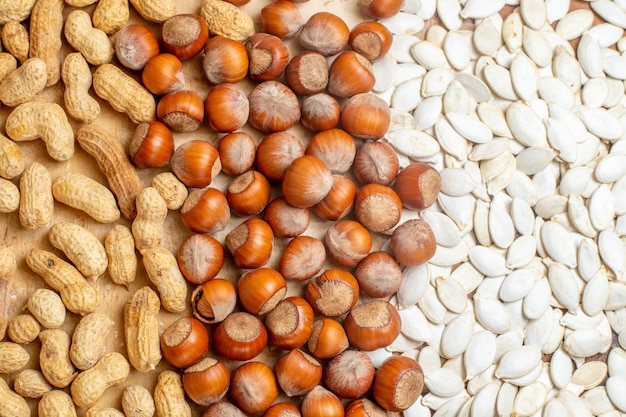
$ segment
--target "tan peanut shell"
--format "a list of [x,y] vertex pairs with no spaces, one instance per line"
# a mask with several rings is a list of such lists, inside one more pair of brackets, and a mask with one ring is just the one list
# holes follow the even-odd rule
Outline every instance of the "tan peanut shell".
[[74,402],[78,407],[85,408],[93,406],[107,389],[111,387],[119,384],[127,378],[130,372],[130,366],[126,358],[118,352],[112,352],[106,354],[91,368],[80,373],[72,383],[70,389],[72,398]]
[[176,13],[176,0],[130,0],[130,2],[143,18],[149,21],[160,23],[175,15]]
[[155,405],[151,393],[146,388],[137,384],[127,385],[122,394],[121,403],[123,411],[127,417],[152,417],[155,413]]
[[0,26],[11,21],[16,21],[20,22],[26,20],[30,15],[36,0],[0,0]]
[[6,120],[5,128],[7,135],[16,142],[23,141],[34,140],[40,138],[45,142],[48,154],[54,159],[58,161],[64,161],[72,157],[74,153],[74,133],[65,113],[62,107],[56,103],[42,102],[26,102],[16,107],[9,115]]
[[99,0],[92,15],[93,26],[110,35],[118,31],[127,24],[130,15],[129,0]]
[[52,390],[42,396],[38,405],[38,415],[41,417],[76,417],[77,415],[75,404],[73,402],[71,397],[65,392],[61,390]]
[[112,64],[107,63],[99,66],[93,75],[93,86],[97,95],[103,99],[109,102],[113,109],[119,112],[126,113],[133,122],[138,124],[143,121],[150,121],[155,119],[156,113],[156,103],[154,98],[149,91],[133,78],[125,73],[119,68]]
[[125,417],[125,414],[118,410],[114,408],[91,408],[86,411],[83,415],[83,417]]
[[37,162],[32,162],[24,171],[20,178],[19,187],[20,191],[19,214],[19,219],[22,226],[27,229],[36,229],[47,225],[52,219],[54,208],[54,201],[51,189],[52,181],[47,168]]
[[154,187],[165,201],[168,209],[171,210],[177,210],[181,208],[188,195],[188,190],[184,184],[171,172],[163,172],[154,176],[151,182],[151,187]]
[[84,277],[93,281],[100,277],[106,271],[108,260],[104,246],[96,236],[91,231],[84,227],[72,222],[59,222],[51,226],[48,232],[48,237],[51,244],[56,248],[62,251]]
[[65,0],[66,4],[73,7],[80,8],[88,6],[97,2],[99,0]]
[[29,53],[29,36],[28,31],[24,25],[14,19],[13,21],[7,22],[2,29],[1,35],[3,44],[6,49],[22,63],[28,59]]
[[33,369],[24,369],[15,376],[13,383],[15,391],[24,398],[40,398],[47,392],[51,391],[52,387],[46,380],[41,371]]
[[114,54],[114,50],[106,33],[97,28],[93,27],[91,18],[89,14],[83,10],[78,9],[71,12],[65,20],[64,29],[65,38],[72,47],[83,55],[87,62],[93,65],[100,65],[110,62]]
[[53,386],[57,388],[65,388],[73,381],[77,373],[69,357],[70,337],[65,331],[58,329],[47,329],[41,331],[39,335],[39,339],[41,343],[41,347],[39,356],[40,368],[46,380]]
[[7,319],[4,315],[0,315],[0,340],[4,339],[4,337],[6,333],[6,329],[8,324],[8,320]]
[[64,323],[66,316],[66,308],[59,294],[52,290],[44,288],[37,288],[29,297],[26,306],[28,310],[39,322],[44,328],[53,329],[60,327]]
[[18,105],[34,99],[36,95],[44,89],[47,78],[46,71],[46,65],[44,61],[38,58],[30,58],[15,70],[6,76],[0,84],[0,101],[7,106],[14,107]]
[[18,62],[16,58],[11,54],[7,52],[0,52],[0,81],[7,77],[6,76],[17,68]]
[[127,286],[135,281],[138,263],[137,256],[135,250],[135,243],[130,229],[124,225],[116,224],[106,235],[104,244],[108,259],[108,271],[111,279],[115,284]]
[[18,187],[12,182],[3,178],[0,178],[0,213],[11,213],[18,210],[20,201],[20,192]]
[[120,219],[120,214],[115,197],[107,187],[85,175],[77,172],[69,172],[54,179],[52,186],[52,192],[55,200],[76,209],[84,212],[97,221],[101,223],[112,223]]
[[150,287],[146,286],[136,291],[125,304],[124,313],[124,328],[127,353],[128,358],[133,368],[141,372],[148,372],[154,370],[160,361],[162,357],[159,338],[159,324],[157,318],[160,308],[160,301],[158,296]]
[[2,378],[0,378],[0,417],[27,417],[31,416],[30,409],[25,399],[15,392],[10,389],[6,381]]
[[46,86],[51,86],[57,83],[60,78],[60,52],[62,45],[62,37],[64,0],[37,0],[31,11],[30,18],[30,44],[29,57],[42,59],[46,63],[47,73],[47,79]]
[[68,114],[73,118],[84,123],[90,123],[94,121],[100,113],[100,106],[96,99],[89,95],[89,90],[92,84],[92,74],[88,63],[80,52],[74,52],[67,55],[63,62],[61,76],[65,86],[64,95],[64,104]]
[[223,0],[203,0],[200,11],[200,14],[207,24],[210,34],[224,36],[239,41],[244,41],[255,33],[254,22],[250,16],[238,7],[233,4]]
[[30,359],[30,355],[20,344],[13,342],[0,342],[0,374],[13,373],[18,371],[25,367]]
[[72,335],[72,339],[70,349],[70,358],[75,367],[81,370],[85,370],[93,367],[106,352],[106,342],[114,323],[108,315],[98,312],[94,312],[82,317],[76,326]]
[[[11,278],[17,269],[17,261],[15,252],[12,247],[6,247],[0,248],[0,279],[7,279]],[[2,198],[2,193],[0,190],[0,198]]]
[[1,134],[0,135],[0,177],[7,179],[11,179],[21,174],[25,167],[24,156],[20,147],[12,140]]
[[83,315],[90,313],[96,310],[98,303],[98,295],[96,289],[90,285],[75,267],[52,253],[41,249],[33,248],[26,256],[26,263],[34,272],[43,277],[47,284],[60,293],[61,298],[66,308],[76,314]]
[[159,293],[160,299],[163,306],[167,311],[174,313],[182,312],[186,308],[187,302],[187,283],[180,270],[175,256],[166,248],[160,246],[146,249],[142,254],[144,267],[150,280],[156,287]]
[[36,339],[42,327],[33,315],[27,313],[14,316],[9,322],[7,328],[7,334],[12,341],[19,344],[24,344],[29,343]]
[[160,373],[157,379],[157,383],[154,392],[154,397],[157,416],[162,417],[191,417],[191,411],[190,407],[186,400],[181,378],[179,374],[170,370],[165,370]]
[[156,247],[161,245],[163,238],[163,225],[168,213],[168,209],[165,201],[154,187],[145,187],[138,195],[136,199],[137,215],[132,223],[131,228],[135,241],[136,248],[141,252],[146,249]]
[[135,201],[138,194],[143,190],[143,186],[138,175],[117,139],[105,130],[97,125],[92,124],[82,126],[75,135],[80,146],[95,159],[100,169],[107,178],[110,189],[116,197],[118,205],[123,215],[130,220],[136,216],[136,208]]

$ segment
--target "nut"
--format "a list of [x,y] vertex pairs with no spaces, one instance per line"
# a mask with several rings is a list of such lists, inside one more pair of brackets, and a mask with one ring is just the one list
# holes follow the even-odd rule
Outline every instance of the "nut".
[[0,279],[9,279],[17,270],[17,264],[16,255],[14,251],[11,247],[4,247],[0,249]]
[[32,162],[21,175],[20,180],[20,188],[19,219],[22,226],[28,229],[34,229],[43,227],[51,221],[54,208],[54,200],[51,189],[52,183],[48,170],[42,165],[36,162]]
[[130,229],[125,225],[117,224],[107,233],[104,244],[108,259],[108,270],[110,278],[115,284],[127,286],[135,281],[138,261],[135,251],[135,243]]
[[39,288],[34,291],[28,298],[27,307],[28,311],[35,317],[44,328],[52,329],[60,327],[64,323],[66,316],[66,308],[60,296],[55,292],[49,289]]
[[176,258],[168,249],[158,246],[145,249],[142,254],[143,256],[143,263],[150,281],[156,286],[159,292],[162,305],[167,310],[174,313],[179,313],[186,309],[187,283],[178,266]]
[[18,187],[12,182],[4,178],[0,178],[0,213],[11,213],[17,211],[19,207],[20,201],[20,192]]
[[0,416],[5,417],[27,417],[31,415],[30,409],[25,399],[10,389],[6,382],[3,378],[0,378]]
[[41,347],[39,355],[40,368],[46,380],[53,386],[59,388],[65,388],[73,381],[77,373],[69,357],[70,341],[70,337],[65,331],[58,329],[48,329],[40,332],[39,339],[41,343]]
[[145,286],[135,292],[125,304],[124,313],[124,329],[127,353],[130,364],[137,370],[141,372],[148,372],[155,369],[162,357],[160,348],[159,333],[159,324],[157,317],[160,307],[160,302],[157,294],[150,287]]
[[130,2],[143,18],[149,21],[160,23],[175,15],[176,11],[176,0],[130,0]]
[[160,245],[163,239],[163,225],[168,213],[167,205],[156,189],[151,187],[146,187],[136,197],[137,215],[133,221],[131,228],[135,243],[135,247],[141,252],[147,249],[156,247]]
[[170,417],[191,417],[191,409],[185,398],[185,394],[182,382],[181,376],[175,372],[170,370],[166,370],[161,372],[158,377],[156,386],[154,392],[154,399],[157,416]]
[[11,179],[22,173],[24,169],[24,156],[20,147],[13,141],[0,133],[0,177]]
[[89,65],[81,53],[75,52],[67,55],[62,65],[61,77],[65,86],[64,95],[64,101],[65,107],[69,115],[73,118],[87,124],[93,122],[100,113],[100,106],[96,99],[89,95],[88,91],[92,85],[92,74]]
[[29,16],[36,0],[0,0],[0,26],[11,21],[16,21],[20,22],[26,20]]
[[32,369],[25,369],[16,375],[13,382],[15,391],[24,398],[41,398],[46,393],[52,390],[51,385],[46,380],[41,371]]
[[70,45],[82,54],[86,61],[93,65],[100,65],[110,62],[114,54],[114,50],[110,42],[106,33],[99,29],[92,26],[91,16],[83,10],[78,9],[71,12],[66,18],[64,26],[64,35]]
[[2,29],[2,42],[5,48],[23,64],[28,59],[29,47],[29,38],[28,31],[24,25],[17,21],[13,20],[14,21],[7,22]]
[[[61,65],[59,55],[62,45],[62,37],[61,37],[64,21],[63,16],[64,0],[38,0],[32,8],[30,15],[30,45],[29,54],[30,58],[40,58],[45,62],[47,71],[47,78],[46,87],[51,86],[57,83],[60,78],[60,69]],[[23,3],[22,0],[17,3]]]
[[135,199],[143,187],[137,173],[127,157],[123,148],[115,138],[102,128],[92,124],[82,126],[76,134],[76,138],[81,147],[89,154],[95,158],[100,170],[104,173],[107,178],[110,190],[115,194],[118,204],[123,215],[129,219],[135,218],[136,212]]
[[124,411],[127,417],[152,417],[155,412],[155,405],[151,393],[144,387],[137,384],[131,384],[126,387],[122,393],[121,404]]
[[150,186],[155,188],[161,196],[164,199],[169,210],[177,210],[181,208],[188,195],[188,191],[185,185],[171,172],[164,172],[156,175],[152,180]]
[[40,323],[30,314],[21,314],[14,317],[9,321],[7,329],[7,334],[12,341],[19,344],[24,344],[29,343],[36,339],[41,329]]
[[20,104],[8,116],[5,123],[6,135],[17,142],[33,140],[41,138],[45,142],[48,155],[58,161],[66,161],[74,155],[74,132],[62,107],[55,103],[33,101]]
[[203,0],[200,13],[207,24],[210,34],[219,35],[238,41],[244,41],[255,32],[254,26],[254,22],[250,16],[236,6],[223,0]]
[[93,367],[106,352],[106,342],[114,323],[108,316],[102,313],[95,312],[82,317],[74,329],[69,354],[72,362],[79,370],[85,370]]
[[120,218],[120,212],[114,195],[107,187],[85,175],[77,172],[68,172],[56,178],[52,184],[52,191],[54,199],[73,208],[84,212],[99,223],[112,223],[116,221]]
[[59,292],[65,306],[69,310],[77,314],[84,315],[95,311],[98,304],[98,295],[96,289],[90,285],[75,267],[48,251],[33,248],[26,256],[26,263],[34,272],[43,277],[48,285]]
[[130,12],[128,0],[99,0],[94,10],[91,18],[93,22],[93,26],[107,34],[110,35],[120,30],[127,22],[130,16]]
[[12,373],[21,370],[27,364],[30,359],[30,355],[20,344],[13,342],[0,342],[0,374]]
[[91,368],[80,373],[72,383],[70,389],[73,401],[78,407],[85,408],[93,406],[107,389],[123,382],[128,377],[130,370],[130,365],[124,356],[117,352],[112,352],[105,355]]
[[108,261],[104,246],[96,236],[89,230],[75,223],[69,222],[60,222],[55,224],[48,230],[48,237],[52,245],[63,252],[67,257],[81,273],[84,276],[92,281],[98,279],[106,270]]
[[77,415],[76,408],[70,396],[65,392],[61,390],[53,390],[44,394],[38,404],[38,415],[44,417],[64,416],[71,417],[76,417]]

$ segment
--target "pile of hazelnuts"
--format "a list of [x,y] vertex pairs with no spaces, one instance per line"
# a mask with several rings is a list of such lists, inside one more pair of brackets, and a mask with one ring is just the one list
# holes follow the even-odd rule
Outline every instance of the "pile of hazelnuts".
[[[193,233],[182,242],[177,257],[182,274],[196,287],[191,296],[193,316],[179,318],[161,334],[161,351],[170,364],[181,369],[186,395],[197,404],[208,407],[202,416],[344,416],[392,415],[411,407],[423,390],[423,372],[413,357],[393,354],[376,367],[367,352],[385,348],[401,334],[401,316],[389,300],[400,287],[403,267],[420,265],[435,255],[435,236],[427,223],[416,216],[405,221],[402,210],[418,211],[435,203],[440,187],[440,175],[431,165],[415,161],[401,170],[396,151],[382,139],[391,123],[389,104],[371,92],[375,82],[371,63],[388,53],[393,38],[389,30],[376,20],[363,21],[350,30],[341,17],[321,11],[304,20],[295,0],[274,0],[260,11],[264,30],[243,41],[210,34],[201,15],[181,14],[166,20],[162,27],[161,44],[145,26],[130,25],[121,30],[116,41],[116,54],[122,65],[141,72],[144,86],[158,97],[157,120],[138,125],[129,150],[131,160],[139,168],[161,168],[167,165],[189,192],[179,211],[183,223]],[[210,89],[204,100],[197,92],[185,89],[182,61],[200,56]],[[369,19],[389,18],[400,10],[403,0],[359,0],[359,7]],[[175,149],[173,132],[193,132],[206,122],[218,135],[216,146],[204,139],[187,140]],[[242,272],[235,284],[218,276],[227,253]],[[329,223],[322,240],[306,235],[312,214]],[[389,251],[372,251],[372,232],[389,235]],[[230,223],[232,213],[246,219],[227,234],[223,244],[213,237]],[[267,267],[277,237],[287,242],[275,268]],[[224,192],[210,186],[220,172],[233,178]],[[273,367],[258,358],[268,347],[281,353]],[[289,130],[298,123],[313,133],[307,143]],[[303,50],[291,58],[284,40],[296,37]],[[286,296],[289,281],[301,284],[302,296]],[[245,79],[255,85],[248,95],[240,84]],[[259,142],[242,127],[247,126],[260,133]],[[281,391],[293,401],[276,402]],[[281,189],[281,196],[271,199],[272,187]],[[212,355],[206,355],[212,339]]]

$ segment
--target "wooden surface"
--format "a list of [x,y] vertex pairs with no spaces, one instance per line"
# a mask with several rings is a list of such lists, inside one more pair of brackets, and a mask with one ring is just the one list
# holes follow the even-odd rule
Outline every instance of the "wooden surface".
[[[33,247],[50,250],[60,254],[48,241],[47,234],[49,226],[35,230],[27,230],[21,227],[16,213],[0,215],[0,246],[11,246],[17,254],[18,264],[18,273],[8,281],[0,281],[0,314],[10,318],[22,312],[29,294],[37,288],[46,287],[46,283],[26,266],[24,256]],[[113,284],[106,273],[94,284],[99,293],[99,306],[97,311],[107,313],[115,322],[115,327],[107,344],[107,350],[125,353],[123,326],[123,305],[134,291],[149,283],[140,260],[138,276],[135,282],[127,288]],[[42,141],[20,142],[27,163],[38,161],[47,167],[53,180],[66,172],[81,172],[106,185],[106,179],[96,166],[94,160],[77,145],[74,157],[65,162],[55,162],[46,153]],[[332,12],[342,17],[350,28],[363,19],[358,10],[357,0],[312,0],[298,5],[305,19],[314,13],[321,10]],[[163,359],[158,368],[151,373],[141,373],[133,370],[125,383],[108,390],[97,404],[98,408],[111,406],[120,409],[120,395],[125,385],[138,383],[152,391],[159,372],[170,367]],[[115,112],[105,101],[98,99],[103,112],[94,123],[105,127],[127,146],[135,126],[125,115]],[[113,224],[99,224],[85,214],[56,202],[52,223],[63,221],[72,221],[86,227],[102,240]],[[211,87],[203,74],[201,56],[184,62],[185,88],[196,90],[203,98]],[[170,212],[164,225],[165,247],[175,252],[183,239],[190,234],[180,220],[177,212]],[[195,132],[183,134],[173,133],[177,146],[188,140],[199,138],[216,143],[218,136],[205,125]],[[257,31],[263,31],[258,11],[271,0],[251,0],[243,9],[253,17]],[[62,82],[38,94],[36,100],[62,103]],[[218,276],[235,282],[241,272],[228,257]],[[329,224],[312,215],[312,224],[304,234],[321,238]],[[178,0],[178,13],[198,13],[202,0]],[[170,168],[138,170],[143,185],[147,186],[155,175]],[[35,341],[26,347],[32,356],[28,368],[38,368],[39,343]],[[233,214],[230,224],[222,231],[214,235],[222,244],[227,233],[244,220]],[[276,266],[282,248],[287,243],[285,239],[276,238],[273,254],[268,266]],[[162,309],[159,318],[161,332],[179,316]],[[160,25],[143,21],[131,8],[131,23],[140,22],[146,24],[158,37]],[[232,178],[222,173],[210,186],[224,190]],[[79,316],[69,313],[62,329],[71,334]],[[258,359],[273,364],[281,352],[268,349]],[[311,133],[297,126],[291,129],[305,144]],[[385,235],[374,235],[374,250],[380,249],[386,242]],[[4,106],[0,108],[0,125],[4,134],[4,122],[11,109]],[[262,133],[247,126],[243,129],[251,134],[257,142],[263,137]],[[289,294],[302,294],[302,285],[290,283]],[[299,50],[297,42],[293,39],[286,41],[292,54]],[[249,92],[253,83],[243,80],[240,85]],[[194,415],[199,415],[204,408],[192,404]],[[572,7],[588,7],[588,3],[575,1]],[[72,52],[71,47],[64,43],[62,55]],[[28,400],[35,416],[37,400]],[[75,131],[81,126],[77,121],[70,120]],[[66,6],[63,14],[67,16],[74,8]],[[139,80],[140,72],[127,71]],[[120,223],[130,226],[130,221],[121,218]],[[10,383],[14,375],[2,375]],[[279,190],[274,188],[272,197],[278,196]],[[229,363],[231,371],[238,363]],[[91,12],[95,6],[90,6],[84,9]],[[189,284],[189,293],[195,287]],[[436,21],[426,22],[427,27]]]

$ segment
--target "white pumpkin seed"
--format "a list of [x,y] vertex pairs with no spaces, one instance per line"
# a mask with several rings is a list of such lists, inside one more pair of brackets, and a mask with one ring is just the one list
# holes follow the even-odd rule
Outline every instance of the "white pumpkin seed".
[[570,4],[570,0],[546,0],[545,3],[546,11],[546,15],[548,23],[553,23],[561,19],[568,13]]
[[571,383],[582,386],[586,390],[588,390],[598,386],[606,378],[608,369],[606,363],[596,360],[594,361],[587,361],[576,369],[573,373]]
[[517,95],[514,90],[509,71],[501,65],[494,64],[485,67],[482,72],[485,82],[494,93],[501,98],[507,100],[514,101],[518,99]]
[[437,295],[441,303],[450,311],[454,313],[461,314],[467,307],[468,301],[466,293],[462,285],[453,278],[436,277],[435,284]]
[[421,311],[415,304],[398,310],[398,312],[402,320],[402,334],[412,340],[420,342],[430,342],[432,339],[432,335],[429,328],[427,319]]
[[502,26],[502,37],[505,45],[509,52],[514,52],[522,47],[522,41],[523,23],[521,15],[517,12],[513,12],[504,18]]
[[[509,268],[513,269],[522,268],[528,265],[536,254],[536,241],[531,235],[522,235],[514,240],[507,251],[506,264]],[[514,301],[513,299],[508,301]]]
[[487,125],[472,115],[460,113],[447,113],[446,116],[453,128],[462,136],[469,141],[475,143],[485,143],[489,141],[493,138],[493,134]]
[[555,30],[560,36],[567,40],[572,40],[580,36],[592,26],[594,18],[593,14],[590,10],[584,9],[577,9],[579,10],[574,10],[565,15],[557,24]]
[[573,107],[575,103],[575,100],[571,90],[562,80],[556,77],[548,76],[550,77],[540,77],[538,84],[538,95],[549,104],[554,104],[569,109]]
[[379,93],[389,90],[394,84],[398,65],[397,62],[390,54],[387,54],[372,63],[372,69],[376,81],[372,90]]
[[557,301],[562,305],[572,314],[576,314],[579,310],[580,295],[575,277],[571,269],[560,262],[553,262],[549,265],[548,272],[548,279],[552,292]]
[[[461,71],[469,65],[471,57],[470,55],[471,47],[468,38],[457,31],[449,31],[443,43],[443,49],[446,57],[450,65],[455,69]],[[473,0],[477,2],[481,0]]]
[[562,401],[557,398],[552,398],[546,402],[543,412],[542,417],[565,417],[569,416],[569,413]]
[[461,26],[461,19],[459,15],[461,8],[460,4],[455,0],[437,0],[436,7],[437,14],[443,26],[450,31],[454,30],[458,30]]
[[433,348],[432,345],[426,345],[420,350],[419,355],[417,359],[418,363],[422,368],[423,372],[427,372],[436,369],[441,368],[441,359],[436,349]]
[[566,387],[570,383],[574,370],[574,365],[572,360],[561,345],[552,355],[550,362],[550,374],[551,380],[555,387],[562,389]]
[[463,239],[457,245],[450,247],[442,246],[438,245],[434,254],[429,261],[429,263],[435,266],[450,267],[466,260],[469,249],[468,245]]
[[613,226],[613,220],[615,216],[615,209],[613,196],[608,185],[606,184],[601,184],[593,193],[589,199],[588,204],[589,217],[592,225],[598,231],[602,231]]
[[474,397],[470,407],[471,416],[485,416],[492,415],[495,408],[496,400],[502,381],[496,380],[491,382],[486,386]]
[[605,184],[614,183],[626,175],[626,153],[609,153],[600,160],[596,166],[594,173],[595,179],[601,183],[607,183]]
[[542,28],[545,23],[547,19],[547,13],[545,4],[543,0],[520,0],[520,13],[524,23],[533,29],[538,30]]
[[401,282],[397,292],[397,300],[400,307],[406,307],[418,303],[424,295],[429,285],[431,276],[428,262],[420,265],[407,267],[403,270]]
[[626,29],[626,13],[615,3],[609,0],[598,0],[591,3],[591,9],[606,21],[619,27]]
[[541,119],[533,109],[520,101],[516,101],[507,108],[505,114],[507,123],[512,133],[514,138],[518,140],[521,144],[527,147],[546,147],[548,144],[545,126]]
[[429,70],[423,77],[422,83],[420,91],[422,97],[427,97],[435,95],[443,95],[452,81],[454,80],[454,76],[451,70],[445,67],[437,67]]
[[506,265],[506,261],[503,255],[495,250],[485,246],[477,245],[469,249],[469,259],[475,268],[486,276],[491,277],[503,276],[511,272],[509,268]]
[[621,138],[624,133],[624,128],[619,119],[603,108],[582,108],[577,113],[583,123],[589,132],[597,136],[602,139],[610,140],[617,140]]
[[471,395],[475,395],[479,392],[489,384],[496,380],[495,373],[496,365],[491,365],[486,369],[482,372],[478,374],[471,379],[467,381],[467,392]]
[[578,273],[584,280],[589,281],[600,270],[601,264],[597,246],[592,239],[582,239],[579,245],[578,252]]
[[568,202],[568,198],[564,196],[556,194],[551,194],[543,196],[539,199],[533,208],[536,214],[544,219],[549,219],[554,217],[567,211]]
[[563,344],[564,350],[571,356],[581,358],[587,357],[604,352],[609,349],[612,341],[610,335],[608,337],[600,330],[593,328],[587,328],[585,329],[575,330],[565,336]]
[[589,108],[598,108],[602,106],[606,100],[608,96],[608,85],[603,78],[594,78],[587,80],[583,86],[581,93],[581,97],[583,104]]
[[568,127],[562,122],[556,119],[551,118],[547,118],[543,119],[545,126],[547,139],[551,147],[555,149],[558,153],[558,158],[565,162],[572,163],[576,161],[578,157],[578,149]]
[[[456,416],[463,405],[468,400],[469,396],[462,396],[454,399],[450,399],[441,405],[435,412],[431,417],[447,417]],[[430,411],[428,415],[430,416]]]
[[466,263],[462,263],[456,266],[450,274],[450,278],[454,279],[460,283],[468,294],[474,291],[480,284],[484,280],[484,275],[479,272],[471,263],[467,262]]
[[474,75],[464,72],[459,73],[454,74],[455,79],[459,81],[463,85],[470,95],[471,98],[478,103],[486,102],[492,98],[491,92],[485,83]]
[[455,79],[450,84],[443,97],[443,110],[444,114],[451,113],[468,113],[470,110],[470,97],[467,91],[459,81]]
[[559,391],[557,398],[561,400],[567,410],[568,414],[572,417],[592,417],[591,413],[586,407],[584,403],[580,397],[575,393],[567,389],[562,389],[564,390]]
[[494,298],[490,298],[474,295],[473,299],[476,318],[481,325],[486,329],[497,334],[503,334],[510,330],[511,327],[509,314],[502,303],[498,300]]
[[437,200],[443,211],[445,213],[456,223],[459,230],[465,229],[472,219],[476,202],[474,197],[470,195],[459,196],[457,197],[448,196],[442,193],[440,193]]
[[394,34],[406,34],[413,35],[421,31],[424,26],[424,20],[415,14],[401,11],[391,17],[380,20],[381,25],[382,24]]
[[437,4],[436,0],[420,0],[420,9],[415,13],[423,19],[427,20],[431,19],[435,14],[437,10]]
[[609,398],[614,405],[622,412],[626,412],[626,397],[623,395],[626,389],[626,376],[612,376],[607,379],[606,384],[606,391]]
[[585,206],[581,197],[577,195],[570,195],[568,202],[568,215],[571,222],[578,232],[587,237],[592,238],[596,237],[597,231],[590,222],[589,212]]
[[533,175],[541,171],[548,166],[553,159],[557,156],[556,152],[550,148],[539,146],[531,146],[519,153],[515,158],[518,169],[523,173],[529,175]]
[[497,396],[495,408],[496,414],[498,416],[508,416],[512,415],[514,401],[519,389],[518,387],[512,384],[508,383],[503,383],[500,388]]
[[497,0],[490,2],[486,3],[482,1],[478,0],[468,0],[465,4],[460,12],[460,16],[464,19],[480,19],[485,18],[497,12],[505,6],[505,0]]
[[602,413],[607,413],[616,410],[608,397],[605,386],[598,386],[585,391],[581,396],[581,398],[584,402],[586,406],[593,415],[605,415]]
[[561,122],[567,126],[575,142],[579,144],[585,142],[588,136],[588,132],[583,122],[578,118],[574,112],[567,108],[556,104],[550,104],[548,105],[550,117]]
[[439,96],[431,96],[420,101],[414,111],[413,115],[415,119],[415,127],[419,130],[426,130],[434,126],[442,111],[442,98]]
[[573,92],[577,92],[581,86],[581,66],[574,56],[564,46],[556,46],[554,53],[554,57],[552,63],[552,70],[555,76],[563,81],[571,88]]
[[539,68],[543,68],[549,66],[552,61],[553,49],[543,31],[535,30],[525,26],[523,29],[522,43],[523,49],[528,56]]
[[564,196],[579,195],[584,191],[588,184],[594,171],[591,167],[581,166],[579,167],[575,167],[568,170],[562,175],[559,186],[559,194]]
[[468,143],[452,126],[445,117],[439,117],[435,123],[434,129],[436,138],[442,148],[446,153],[455,157],[460,160],[466,158],[467,153]]
[[513,222],[507,211],[502,207],[496,205],[490,207],[488,219],[488,225],[491,238],[494,244],[500,248],[506,249],[512,244],[515,237],[515,230]]
[[512,164],[515,166],[515,159],[512,153],[508,149],[502,153],[498,155],[493,158],[481,161],[480,164],[481,177],[483,182],[487,183],[492,180],[493,180],[506,171],[508,166]]
[[507,302],[519,300],[528,294],[532,288],[535,280],[535,272],[531,269],[524,268],[520,269],[517,269],[507,275],[503,282],[499,292],[499,296],[502,301]]
[[469,343],[468,344],[464,353],[463,360],[466,376],[467,379],[471,379],[475,376],[481,373],[490,367],[495,359],[496,349],[496,335],[489,331],[483,330],[473,334]]
[[[424,67],[415,62],[415,60],[411,58],[410,62],[398,62],[395,72],[394,84],[392,85],[397,86],[403,82],[416,77],[420,77],[424,75],[427,71]],[[396,38],[398,36],[394,36],[394,43]]]
[[511,217],[513,221],[515,227],[518,233],[522,235],[531,235],[534,225],[534,215],[532,209],[528,204],[528,203],[521,198],[516,196],[513,200],[511,207]]
[[599,233],[598,240],[598,247],[600,258],[613,273],[618,280],[622,280],[626,271],[626,247],[621,239],[613,230],[607,229]]
[[510,73],[512,85],[518,97],[522,100],[528,102],[537,94],[539,81],[539,76],[536,64],[522,52],[518,52],[513,59],[510,66]]
[[518,416],[531,416],[541,409],[544,405],[547,399],[548,389],[542,382],[535,382],[520,388],[513,405],[513,412]]
[[400,109],[390,108],[391,117],[390,126],[387,133],[399,130],[415,129],[414,120],[409,112]]
[[582,297],[582,306],[583,310],[587,315],[594,316],[602,312],[609,300],[609,282],[606,274],[598,273],[587,282],[583,290]]
[[399,63],[410,63],[414,64],[415,60],[411,52],[411,48],[418,40],[417,38],[411,35],[394,35],[392,45],[388,53]]
[[603,58],[601,49],[595,39],[585,32],[580,38],[577,48],[577,54],[579,61],[580,67],[589,78],[595,78],[603,76]]
[[496,52],[503,44],[502,38],[498,29],[490,19],[484,19],[475,27],[472,37],[474,46],[480,54],[488,56],[493,56]]
[[608,354],[607,361],[608,375],[612,377],[615,376],[621,376],[626,377],[626,351],[622,348],[618,347],[614,347]]
[[467,172],[467,171],[461,168],[446,168],[440,171],[441,181],[441,191],[451,196],[458,196],[470,194],[476,186],[476,184]]
[[564,336],[565,331],[565,327],[560,324],[560,320],[563,314],[561,309],[555,308],[553,311],[553,322],[551,328],[550,335],[548,339],[542,347],[542,352],[545,354],[551,354],[555,352],[561,344]]
[[549,307],[550,306],[551,290],[547,278],[542,278],[535,281],[532,288],[524,298],[523,311],[526,317],[530,319],[536,319],[542,316]]
[[406,129],[402,130],[395,130],[386,134],[385,138],[394,148],[398,152],[403,154],[412,159],[422,159],[431,157],[437,154],[440,150],[439,143],[430,135],[422,131],[415,129]]
[[600,47],[604,48],[609,47],[616,44],[620,39],[623,35],[624,29],[610,23],[600,23],[593,26],[589,29],[589,33],[596,41]]
[[441,336],[440,349],[441,355],[445,358],[454,358],[463,354],[469,343],[473,334],[474,322],[474,317],[471,311],[469,311],[459,315],[448,323],[445,327]]
[[495,137],[494,139],[486,143],[473,146],[472,150],[468,156],[468,159],[472,161],[480,161],[492,159],[500,155],[505,151],[509,150],[509,139],[505,137]]
[[504,379],[513,379],[522,377],[533,371],[541,362],[541,351],[538,345],[522,345],[503,354],[499,362],[495,373],[496,377]]
[[416,92],[420,90],[422,82],[422,77],[415,77],[397,85],[391,96],[391,106],[395,109],[409,112],[414,110],[420,102],[421,98]]
[[434,233],[437,244],[442,246],[451,247],[458,245],[462,239],[458,229],[453,221],[447,215],[431,210],[426,210],[422,212],[422,217],[430,226]]
[[449,398],[459,394],[463,391],[464,387],[463,381],[458,373],[450,369],[443,367],[427,371],[424,374],[424,383],[431,393],[437,396]]
[[524,343],[528,345],[536,345],[543,346],[549,339],[551,334],[554,321],[554,309],[548,308],[542,316],[537,319],[529,320],[525,330],[525,339]]
[[440,324],[444,323],[446,316],[446,308],[441,303],[437,297],[435,288],[429,284],[426,289],[424,296],[416,303],[430,323]]

